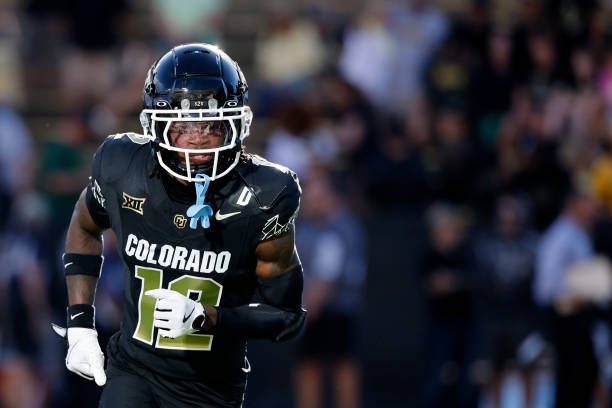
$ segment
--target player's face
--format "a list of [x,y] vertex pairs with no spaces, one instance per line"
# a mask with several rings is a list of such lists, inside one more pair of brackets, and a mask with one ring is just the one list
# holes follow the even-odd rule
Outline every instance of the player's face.
[[[218,121],[196,121],[192,122],[174,122],[170,125],[168,133],[173,146],[186,149],[205,149],[217,147],[223,143],[225,136],[222,123]],[[194,164],[202,164],[213,159],[213,153],[207,153],[209,154],[190,155],[190,162]],[[178,153],[181,161],[185,162],[185,153]]]

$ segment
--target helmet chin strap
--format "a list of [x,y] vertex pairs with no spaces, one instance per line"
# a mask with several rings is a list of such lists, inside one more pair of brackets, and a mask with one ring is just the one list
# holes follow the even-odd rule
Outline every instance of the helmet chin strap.
[[204,202],[206,193],[210,183],[210,178],[204,174],[197,174],[195,183],[196,191],[196,203],[188,208],[186,214],[190,219],[190,229],[196,229],[200,220],[202,227],[206,229],[210,227],[210,222],[209,218],[213,215],[212,207]]

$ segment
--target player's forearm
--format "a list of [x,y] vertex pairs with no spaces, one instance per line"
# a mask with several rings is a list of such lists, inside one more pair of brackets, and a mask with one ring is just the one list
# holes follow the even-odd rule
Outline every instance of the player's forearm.
[[[84,274],[66,275],[66,281],[69,305],[80,304],[93,304],[95,296],[95,291],[98,277]],[[65,249],[66,254],[77,254],[101,256],[103,248],[101,235],[97,236],[88,232],[70,226]]]
[[289,311],[265,304],[259,303],[230,308],[217,308],[215,332],[231,334],[243,337],[249,339],[267,339],[275,341],[285,341],[293,339],[300,333],[305,321],[306,312],[302,309],[293,311]]
[[65,247],[64,264],[69,305],[80,304],[93,304],[96,286],[101,266],[103,246],[102,231],[91,219],[85,203],[85,194],[83,193],[76,205],[67,234]]
[[86,275],[73,275],[71,276],[66,276],[66,281],[69,305],[82,304],[94,304],[95,292],[98,278]]
[[[69,305],[78,304],[93,304],[95,296],[95,291],[98,277],[84,274],[66,275],[66,281]],[[103,250],[101,237],[96,237],[89,235],[69,233],[67,237],[73,237],[67,239],[66,250],[66,254],[72,254],[93,255],[100,256]],[[66,264],[69,268],[73,265]]]

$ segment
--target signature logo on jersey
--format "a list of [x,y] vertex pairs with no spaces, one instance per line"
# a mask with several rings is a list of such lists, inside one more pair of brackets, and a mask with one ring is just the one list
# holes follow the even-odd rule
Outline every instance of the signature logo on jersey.
[[297,213],[297,211],[288,219],[287,223],[283,224],[279,222],[279,215],[277,215],[267,220],[267,221],[262,230],[262,240],[264,240],[279,236],[286,232],[290,230],[294,224]]
[[180,229],[184,229],[186,225],[187,221],[187,218],[182,214],[177,214],[174,216],[174,220],[173,220],[176,227]]
[[131,196],[123,192],[122,195],[123,198],[122,207],[123,208],[129,209],[143,216],[143,206],[146,200],[145,198],[139,198]]

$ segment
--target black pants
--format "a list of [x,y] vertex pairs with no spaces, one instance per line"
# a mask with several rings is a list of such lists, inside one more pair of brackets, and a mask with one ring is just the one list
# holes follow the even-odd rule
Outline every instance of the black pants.
[[152,388],[151,384],[147,383],[144,378],[132,373],[108,366],[107,373],[107,383],[102,393],[99,406],[100,408],[123,407],[128,408],[141,406],[142,407],[162,407],[161,402]]
[[557,358],[556,383],[556,408],[578,408],[589,407],[591,402],[598,375],[598,364],[595,356],[592,338],[593,317],[588,313],[580,313],[575,315],[564,317],[556,315],[554,319],[553,332]]
[[104,388],[100,399],[99,408],[186,408],[190,407],[215,408],[238,408],[242,406],[242,400],[232,402],[227,400],[227,396],[221,395],[212,387],[208,387],[204,382],[181,380],[162,376],[140,367],[134,366],[121,359],[120,355],[107,351],[108,362],[106,371],[107,377],[107,382]]

